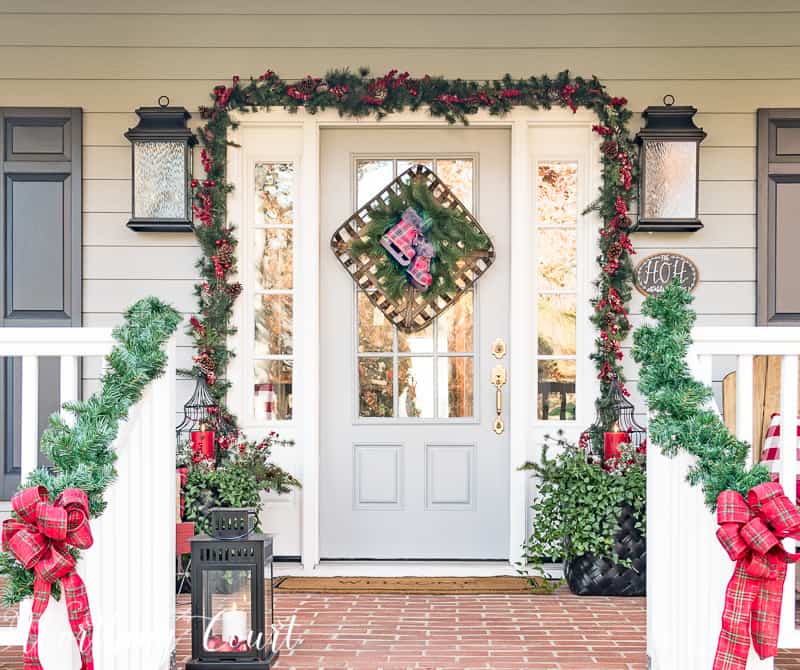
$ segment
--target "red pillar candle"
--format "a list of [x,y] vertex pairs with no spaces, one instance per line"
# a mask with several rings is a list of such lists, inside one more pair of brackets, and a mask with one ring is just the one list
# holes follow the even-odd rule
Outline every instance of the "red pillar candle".
[[214,448],[215,440],[215,433],[206,429],[206,424],[200,424],[200,430],[191,432],[192,452],[194,461],[198,461],[206,459],[211,460],[215,459],[215,452]]
[[[615,423],[611,431],[604,432],[604,464],[606,464],[612,459],[619,459],[621,455],[621,445],[629,442],[629,437],[628,433],[619,430]],[[605,468],[608,469],[608,464]]]

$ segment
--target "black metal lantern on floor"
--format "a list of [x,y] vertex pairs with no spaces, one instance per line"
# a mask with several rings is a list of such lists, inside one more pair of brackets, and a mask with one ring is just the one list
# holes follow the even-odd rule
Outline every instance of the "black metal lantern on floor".
[[279,655],[272,648],[273,604],[272,576],[272,537],[251,532],[250,520],[254,514],[253,509],[212,509],[212,535],[200,535],[191,539],[192,581],[192,659],[186,663],[186,670],[269,670]]
[[192,147],[198,142],[187,125],[190,114],[184,107],[169,107],[169,98],[161,96],[158,107],[142,107],[136,110],[139,120],[138,126],[129,130],[123,135],[132,143],[132,217],[127,224],[129,228],[139,231],[189,232],[193,231],[190,187],[192,168]]
[[698,217],[699,157],[699,146],[707,134],[696,126],[693,119],[697,109],[690,106],[675,106],[674,96],[668,95],[664,97],[664,106],[649,106],[642,112],[647,125],[639,131],[636,138],[641,147],[640,156],[639,216],[637,231],[693,231],[704,227]]

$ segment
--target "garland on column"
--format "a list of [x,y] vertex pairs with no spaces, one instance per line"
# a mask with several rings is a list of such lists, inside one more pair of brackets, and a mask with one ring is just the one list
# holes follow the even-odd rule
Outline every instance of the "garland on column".
[[[76,489],[86,493],[89,517],[98,517],[105,509],[104,491],[117,477],[115,466],[118,454],[110,447],[117,436],[120,422],[127,417],[129,409],[140,399],[145,388],[152,380],[163,374],[167,359],[162,347],[179,325],[181,318],[176,310],[153,297],[137,301],[126,313],[124,324],[114,330],[113,336],[117,343],[106,359],[108,367],[102,378],[100,390],[85,401],[77,401],[65,406],[74,416],[74,425],[70,425],[57,414],[50,416],[50,425],[41,438],[41,450],[52,463],[52,467],[36,469],[22,485],[23,488],[44,487],[54,502],[64,492]],[[0,553],[0,573],[4,578],[3,606],[9,607],[34,594],[34,572],[32,564],[27,570],[4,545],[4,553]],[[79,558],[77,549],[61,547],[74,559]],[[53,590],[57,596],[59,583],[55,580]],[[42,555],[42,561],[50,555],[49,548]],[[8,538],[4,525],[4,544]],[[70,508],[65,499],[64,506]]]
[[[695,457],[687,476],[689,483],[703,487],[707,507],[717,513],[717,538],[736,565],[726,590],[722,623],[713,670],[746,670],[751,641],[761,659],[776,655],[779,632],[781,602],[788,563],[798,561],[800,554],[790,554],[783,548],[782,541],[786,537],[800,538],[800,512],[784,493],[781,483],[770,481],[770,473],[764,464],[746,465],[750,446],[730,433],[718,413],[705,407],[713,395],[709,387],[693,378],[685,361],[696,316],[690,307],[693,297],[675,279],[659,297],[647,297],[642,314],[655,320],[656,324],[639,327],[634,334],[633,359],[640,364],[639,388],[647,399],[650,412],[649,433],[651,442],[672,458],[681,450]],[[793,457],[795,449],[784,446],[784,457]]]
[[[333,70],[323,78],[309,76],[289,84],[271,70],[244,83],[235,75],[229,85],[217,85],[212,92],[213,105],[202,109],[205,125],[198,130],[205,179],[193,181],[195,229],[203,254],[197,265],[203,279],[196,288],[200,316],[192,318],[190,332],[197,349],[192,374],[205,377],[226,419],[235,426],[235,419],[225,407],[224,396],[231,383],[224,377],[232,355],[227,346],[227,337],[236,331],[231,322],[233,304],[243,287],[230,279],[236,272],[236,237],[226,217],[226,196],[232,189],[225,176],[227,132],[236,125],[230,114],[279,107],[295,112],[302,107],[309,113],[335,108],[342,117],[384,117],[393,112],[426,108],[430,115],[468,124],[469,116],[484,110],[493,115],[504,115],[516,107],[545,110],[557,105],[575,112],[581,107],[593,111],[599,120],[592,130],[602,137],[602,183],[599,196],[590,209],[597,211],[602,219],[597,262],[600,269],[592,318],[599,331],[592,357],[597,367],[601,393],[596,402],[599,415],[608,405],[612,378],[624,383],[620,344],[630,331],[627,307],[630,300],[633,274],[630,256],[634,251],[629,236],[633,225],[628,213],[636,186],[635,147],[625,124],[632,117],[625,98],[610,96],[597,78],[572,77],[567,70],[556,75],[516,79],[508,75],[500,79],[482,82],[427,76],[418,78],[393,70],[380,77],[371,77],[363,67],[356,74],[347,70]],[[590,440],[596,449],[602,447],[602,433],[610,426],[595,426],[581,437],[585,446]]]

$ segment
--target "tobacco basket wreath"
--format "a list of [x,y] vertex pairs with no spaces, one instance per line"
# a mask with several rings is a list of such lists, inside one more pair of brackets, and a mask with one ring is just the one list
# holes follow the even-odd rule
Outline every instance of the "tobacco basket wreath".
[[[359,288],[386,317],[403,332],[412,333],[423,329],[471,288],[494,262],[495,252],[491,240],[475,218],[438,176],[424,165],[415,165],[402,173],[348,218],[334,233],[330,243],[333,252]],[[409,217],[415,221],[421,231],[417,237],[423,241],[416,256],[429,255],[420,281],[406,266],[409,260],[394,246],[394,254],[386,249],[392,245],[386,241]]]

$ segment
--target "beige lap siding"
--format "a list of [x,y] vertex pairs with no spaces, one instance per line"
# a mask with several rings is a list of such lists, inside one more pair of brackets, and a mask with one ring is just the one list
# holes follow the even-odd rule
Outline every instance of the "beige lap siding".
[[[0,96],[1,106],[78,106],[84,108],[84,324],[114,325],[127,304],[153,292],[189,314],[195,305],[192,289],[197,248],[191,235],[134,233],[125,227],[130,207],[130,153],[122,132],[136,123],[135,107],[153,104],[162,93],[194,112],[207,101],[210,88],[235,74],[256,76],[271,67],[286,78],[323,73],[331,67],[368,65],[378,74],[391,68],[456,77],[487,78],[509,72],[521,76],[569,69],[575,73],[599,76],[614,94],[626,96],[637,113],[669,93],[700,110],[696,121],[709,133],[701,152],[700,210],[706,229],[694,234],[639,234],[634,241],[640,256],[663,249],[681,251],[699,263],[701,282],[696,294],[700,325],[753,325],[755,309],[755,114],[757,107],[800,107],[800,49],[795,36],[800,33],[800,8],[794,0],[760,2],[757,14],[745,0],[681,0],[667,5],[657,0],[582,0],[578,2],[513,0],[455,2],[416,0],[400,3],[377,3],[371,0],[282,0],[266,4],[258,0],[178,2],[174,0],[80,0],[67,4],[54,0],[5,0],[0,6]],[[86,390],[95,388],[99,365],[86,365]],[[190,341],[180,334],[180,363],[190,364]],[[179,386],[181,404],[192,386],[182,381]],[[637,295],[632,307],[635,324],[642,304]]]

